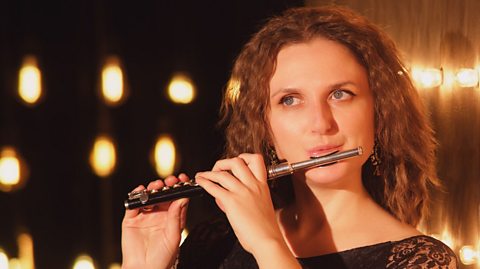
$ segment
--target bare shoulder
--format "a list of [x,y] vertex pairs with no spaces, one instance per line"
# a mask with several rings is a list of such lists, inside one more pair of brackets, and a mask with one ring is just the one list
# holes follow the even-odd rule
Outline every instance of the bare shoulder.
[[388,258],[387,264],[387,268],[434,268],[445,269],[458,268],[457,258],[454,252],[446,245],[442,242],[432,237],[424,235],[418,235],[401,240],[392,242],[391,252]]
[[374,210],[372,216],[369,221],[370,233],[376,237],[378,242],[387,241],[396,241],[415,236],[422,235],[416,228],[408,224],[402,222],[383,209],[379,207]]

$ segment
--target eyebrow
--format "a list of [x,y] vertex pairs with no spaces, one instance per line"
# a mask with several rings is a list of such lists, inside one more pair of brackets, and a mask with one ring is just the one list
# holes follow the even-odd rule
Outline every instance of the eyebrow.
[[[279,94],[283,93],[283,94],[287,93],[291,93],[299,91],[299,89],[294,87],[291,87],[287,88],[283,88],[277,91],[270,95],[270,98],[273,98]],[[355,87],[359,86],[355,83],[351,81],[345,81],[341,82],[335,83],[326,87],[333,89],[340,88],[348,85],[357,86]]]
[[279,90],[270,95],[270,98],[274,98],[276,96],[280,94],[286,94],[296,92],[299,90],[296,88],[283,88]]

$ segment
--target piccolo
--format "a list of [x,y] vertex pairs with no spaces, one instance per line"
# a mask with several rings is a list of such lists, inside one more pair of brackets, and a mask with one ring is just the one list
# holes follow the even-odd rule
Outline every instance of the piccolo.
[[[179,182],[171,186],[166,186],[160,189],[136,191],[128,194],[128,199],[123,202],[126,209],[133,209],[147,206],[163,202],[170,201],[182,198],[189,198],[206,193],[206,191],[193,180],[185,182]],[[285,162],[267,167],[268,177],[267,175],[268,180],[273,180],[286,175],[292,174],[297,171],[317,167],[330,165],[342,160],[357,156],[362,155],[363,151],[361,147],[358,148],[344,151],[338,151],[322,156],[299,162],[292,163]]]

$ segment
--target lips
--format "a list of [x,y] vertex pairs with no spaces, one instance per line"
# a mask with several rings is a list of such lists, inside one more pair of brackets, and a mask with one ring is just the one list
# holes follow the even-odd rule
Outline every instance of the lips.
[[312,148],[307,151],[309,156],[312,158],[315,158],[330,154],[330,153],[341,150],[341,145],[322,145],[324,146],[319,146]]

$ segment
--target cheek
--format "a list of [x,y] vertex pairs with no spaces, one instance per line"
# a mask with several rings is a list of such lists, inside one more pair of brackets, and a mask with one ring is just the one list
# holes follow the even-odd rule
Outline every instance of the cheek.
[[292,141],[295,141],[294,137],[298,137],[298,127],[297,125],[288,120],[283,120],[279,117],[270,118],[270,127],[272,132],[273,142],[279,158],[285,158],[284,154],[287,150],[293,144]]
[[374,134],[374,117],[372,109],[365,109],[363,113],[353,113],[348,117],[347,115],[344,119],[344,132],[348,134],[349,137],[353,137],[360,146],[364,147],[364,150],[370,150],[370,148],[373,148]]

